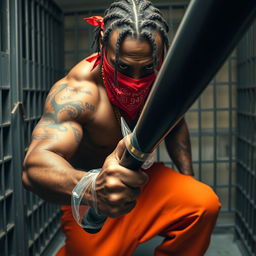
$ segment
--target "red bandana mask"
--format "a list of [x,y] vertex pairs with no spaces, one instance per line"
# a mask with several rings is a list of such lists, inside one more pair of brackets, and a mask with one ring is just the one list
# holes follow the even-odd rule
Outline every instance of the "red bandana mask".
[[[135,79],[127,76],[117,71],[117,85],[114,78],[115,70],[108,62],[105,51],[103,58],[103,63],[102,70],[104,82],[109,100],[111,101],[111,103],[123,110],[126,114],[129,121],[133,120],[136,116],[140,110],[147,96],[156,77],[154,73],[145,77],[139,79]],[[104,28],[104,19],[99,16],[94,16],[84,19],[90,24],[99,27],[103,30]],[[90,62],[96,60],[93,66],[92,70],[100,63],[101,55],[97,55],[90,58],[85,59]]]
[[133,120],[141,108],[147,96],[156,77],[154,73],[145,77],[139,79],[135,79],[127,76],[117,71],[117,84],[116,86],[114,75],[115,71],[113,67],[109,64],[105,54],[104,53],[103,64],[103,76],[107,94],[111,102],[111,103],[115,105],[121,109],[126,113],[129,120]]

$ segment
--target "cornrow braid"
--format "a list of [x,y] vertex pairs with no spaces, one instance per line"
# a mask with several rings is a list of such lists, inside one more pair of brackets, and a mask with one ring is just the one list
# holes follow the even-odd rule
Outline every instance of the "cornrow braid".
[[131,30],[127,29],[124,30],[123,30],[119,33],[116,43],[116,52],[115,61],[116,59],[115,64],[115,81],[117,86],[117,72],[119,60],[120,51],[120,47],[123,40],[123,38],[127,37],[128,35],[132,35],[132,34]]
[[158,64],[158,60],[157,55],[158,57],[158,51],[156,42],[151,32],[144,30],[146,31],[142,31],[141,34],[142,38],[143,38],[149,41],[151,45],[153,50],[153,54],[152,59],[153,57],[153,63],[154,69],[156,72],[156,67],[157,67],[159,63]]
[[140,11],[143,12],[150,6],[152,5],[151,2],[147,1],[145,1],[141,2],[141,4],[139,6]]
[[105,23],[109,22],[110,20],[114,20],[115,18],[115,20],[123,18],[121,14],[115,13],[111,13],[111,14],[105,17],[104,20]]
[[110,24],[110,26],[106,29],[105,30],[103,40],[103,45],[106,45],[109,39],[109,37],[111,33],[114,29],[121,28],[119,29],[124,29],[124,27],[128,27],[132,28],[132,20],[127,18],[123,18],[118,20],[117,20]]
[[[159,34],[161,36],[164,47],[164,52],[166,52],[169,46],[169,42],[168,35],[169,28],[161,13],[159,9],[153,6],[149,0],[117,0],[111,4],[104,14],[104,33],[102,41],[102,47],[105,48],[109,41],[111,35],[113,31],[118,29],[120,32],[117,39],[116,46],[116,53],[115,74],[119,63],[119,57],[120,47],[125,38],[129,36],[134,37],[132,38],[147,40],[150,44],[152,48],[152,56],[154,63],[155,68],[158,64],[158,53],[157,44],[155,40],[155,34]],[[101,30],[97,29],[95,33],[98,33],[98,38],[96,35],[95,40],[99,40],[99,37]],[[98,46],[97,51],[100,51]],[[97,44],[99,47],[99,43]]]
[[108,12],[113,11],[113,9],[120,9],[130,14],[132,14],[131,10],[124,2],[120,1],[118,2],[116,2],[112,3],[108,9]]
[[168,24],[167,23],[163,18],[162,16],[157,13],[153,13],[152,15],[148,16],[148,19],[151,20],[158,21],[159,23],[164,25],[165,27],[166,32],[170,31],[169,30]]

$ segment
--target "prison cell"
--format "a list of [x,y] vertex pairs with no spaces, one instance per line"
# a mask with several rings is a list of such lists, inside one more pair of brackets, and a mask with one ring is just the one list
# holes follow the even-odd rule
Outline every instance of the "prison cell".
[[[41,116],[45,98],[52,84],[77,63],[93,52],[91,45],[93,41],[93,28],[85,23],[84,17],[96,15],[103,15],[106,6],[81,8],[64,12],[64,18],[62,11],[52,0],[0,0],[0,7],[0,170],[1,174],[0,197],[0,255],[43,255],[46,249],[59,230],[59,207],[48,204],[33,194],[23,190],[20,179],[22,160],[30,142],[32,130]],[[256,252],[255,237],[256,233],[255,208],[256,193],[255,184],[256,156],[255,113],[256,109],[255,86],[255,58],[256,28],[254,24],[239,46],[231,55],[200,97],[185,116],[190,129],[194,170],[197,178],[211,186],[219,196],[223,206],[217,224],[218,228],[234,227],[243,252],[253,256]],[[188,5],[187,2],[177,1],[172,3],[156,3],[171,27],[170,40],[172,40]],[[173,163],[169,159],[162,143],[157,152],[158,160],[173,167]]]
[[237,130],[237,181],[236,185],[237,189],[236,212],[236,222],[235,229],[243,250],[246,255],[256,255],[256,172],[256,61],[255,56],[256,58],[256,22],[251,27],[246,35],[242,40],[238,48],[238,84],[237,91],[238,95],[237,110],[238,125]]

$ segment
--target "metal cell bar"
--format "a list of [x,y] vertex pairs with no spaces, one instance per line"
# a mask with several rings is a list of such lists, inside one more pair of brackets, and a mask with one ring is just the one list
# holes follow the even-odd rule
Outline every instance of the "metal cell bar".
[[[228,138],[229,144],[229,163],[228,180],[229,184],[232,184],[232,160],[233,156],[232,152],[233,148],[232,123],[232,116],[233,112],[231,111],[229,114],[229,128],[228,126],[229,134]],[[228,190],[228,208],[230,212],[231,210],[232,206],[232,192],[231,185]],[[230,109],[232,109],[232,86],[229,82],[228,90],[229,108]],[[230,58],[228,61],[228,81],[230,81],[232,80],[232,68],[231,64],[232,60]]]
[[[213,161],[213,187],[216,192],[217,184],[217,111],[213,111],[213,129],[214,139],[213,148],[214,152]],[[216,110],[217,108],[216,97],[216,80],[214,77],[213,82],[213,109]]]

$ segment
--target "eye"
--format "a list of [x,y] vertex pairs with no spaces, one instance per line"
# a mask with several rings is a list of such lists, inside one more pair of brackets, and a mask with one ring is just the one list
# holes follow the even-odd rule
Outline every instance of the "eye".
[[120,63],[119,63],[118,67],[123,70],[127,70],[128,66],[126,64]]
[[153,64],[148,64],[150,65],[146,65],[145,68],[147,70],[153,70],[154,67]]

